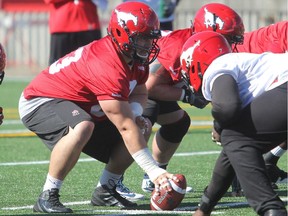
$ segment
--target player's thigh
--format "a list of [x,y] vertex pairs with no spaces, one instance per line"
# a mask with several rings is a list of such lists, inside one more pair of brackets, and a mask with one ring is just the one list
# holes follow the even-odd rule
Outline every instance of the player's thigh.
[[30,130],[37,134],[38,137],[46,144],[49,149],[52,149],[57,142],[65,135],[69,132],[69,127],[73,128],[81,122],[86,121],[92,121],[91,116],[77,105],[72,102],[60,99],[56,99],[47,102],[38,107],[36,110],[25,116],[24,116],[22,120],[24,125]]

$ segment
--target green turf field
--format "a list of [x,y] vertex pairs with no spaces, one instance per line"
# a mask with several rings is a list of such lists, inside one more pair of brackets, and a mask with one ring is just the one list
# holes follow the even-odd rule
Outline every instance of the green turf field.
[[[137,210],[121,210],[111,207],[94,207],[89,204],[91,195],[101,173],[104,165],[101,163],[91,159],[83,154],[80,160],[72,171],[67,177],[62,187],[61,194],[61,201],[74,210],[74,215],[179,215],[192,215],[200,199],[204,187],[208,184],[215,161],[221,148],[213,143],[210,136],[210,129],[211,119],[209,106],[203,110],[194,109],[186,105],[182,106],[191,114],[192,125],[176,154],[170,162],[168,169],[171,173],[181,173],[185,175],[188,181],[188,185],[193,187],[194,192],[186,195],[181,205],[175,211],[159,212],[155,212],[149,211],[149,194],[145,193],[145,200],[138,202],[139,206]],[[0,126],[0,209],[0,215],[46,215],[32,213],[32,207],[41,191],[46,177],[50,152],[46,148],[37,137],[25,130],[19,119],[17,109],[18,99],[22,90],[27,83],[27,81],[14,80],[7,78],[0,87],[1,91],[0,106],[4,107],[4,124]],[[239,216],[249,216],[256,215],[252,209],[247,205],[245,198],[231,198],[228,193],[219,203],[212,215]],[[133,164],[126,173],[124,183],[135,192],[142,193],[141,186],[143,173],[137,165]],[[279,185],[278,192],[283,200],[287,203],[287,185]],[[279,165],[282,169],[287,170],[287,154],[279,160]]]

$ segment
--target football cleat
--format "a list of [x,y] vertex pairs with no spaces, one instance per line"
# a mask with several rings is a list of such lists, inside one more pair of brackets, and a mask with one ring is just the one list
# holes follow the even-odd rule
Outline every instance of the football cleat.
[[288,182],[287,174],[288,176],[287,172],[284,171],[279,169],[279,176],[276,182],[278,184],[287,184]]
[[130,201],[120,195],[116,190],[116,185],[113,189],[109,189],[106,185],[101,185],[103,186],[96,187],[92,195],[91,204],[94,206],[116,206],[122,208],[128,208],[135,207],[138,205],[137,204]]
[[59,200],[60,195],[59,194],[59,189],[53,188],[51,190],[47,190],[41,193],[36,203],[33,208],[34,213],[35,212],[54,213],[71,213],[73,212],[72,209],[65,207]]
[[266,167],[268,175],[272,183],[287,183],[287,172],[284,171],[280,169],[277,165],[271,164],[266,164]]
[[147,174],[144,174],[143,180],[142,181],[142,185],[141,187],[144,192],[149,192],[147,193],[151,192],[150,193],[154,190],[155,186],[153,182],[152,182]]
[[137,193],[132,192],[130,189],[123,184],[124,177],[122,176],[118,182],[116,186],[116,191],[122,196],[128,200],[132,201],[133,202],[140,200],[142,200],[146,197],[144,195]]

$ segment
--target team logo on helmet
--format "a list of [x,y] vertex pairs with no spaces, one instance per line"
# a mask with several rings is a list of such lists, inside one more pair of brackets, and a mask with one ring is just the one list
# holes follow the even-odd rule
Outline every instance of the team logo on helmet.
[[222,30],[224,26],[224,21],[222,21],[220,17],[215,14],[212,14],[214,13],[208,11],[207,8],[204,8],[205,13],[204,18],[204,23],[206,26],[206,28],[210,27],[214,29],[218,23],[219,27],[219,29]]
[[186,66],[186,68],[190,68],[191,66],[192,60],[193,62],[192,58],[194,51],[194,49],[198,46],[200,46],[200,40],[198,40],[193,46],[188,48],[187,50],[182,52],[180,59],[182,63],[185,62]]
[[128,21],[131,20],[133,21],[134,25],[137,25],[138,21],[137,16],[132,15],[134,14],[119,11],[116,9],[115,8],[116,15],[117,13],[117,18],[118,24],[122,27],[124,27],[124,24],[127,24]]

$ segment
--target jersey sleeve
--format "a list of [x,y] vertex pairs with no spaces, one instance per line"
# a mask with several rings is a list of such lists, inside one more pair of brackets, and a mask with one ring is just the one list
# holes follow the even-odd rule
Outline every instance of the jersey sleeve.
[[181,77],[180,62],[181,51],[183,46],[186,41],[192,34],[192,30],[189,28],[185,29],[176,30],[159,39],[158,44],[160,48],[160,52],[157,58],[157,59],[161,64],[169,73],[173,81],[175,82],[179,81]]

